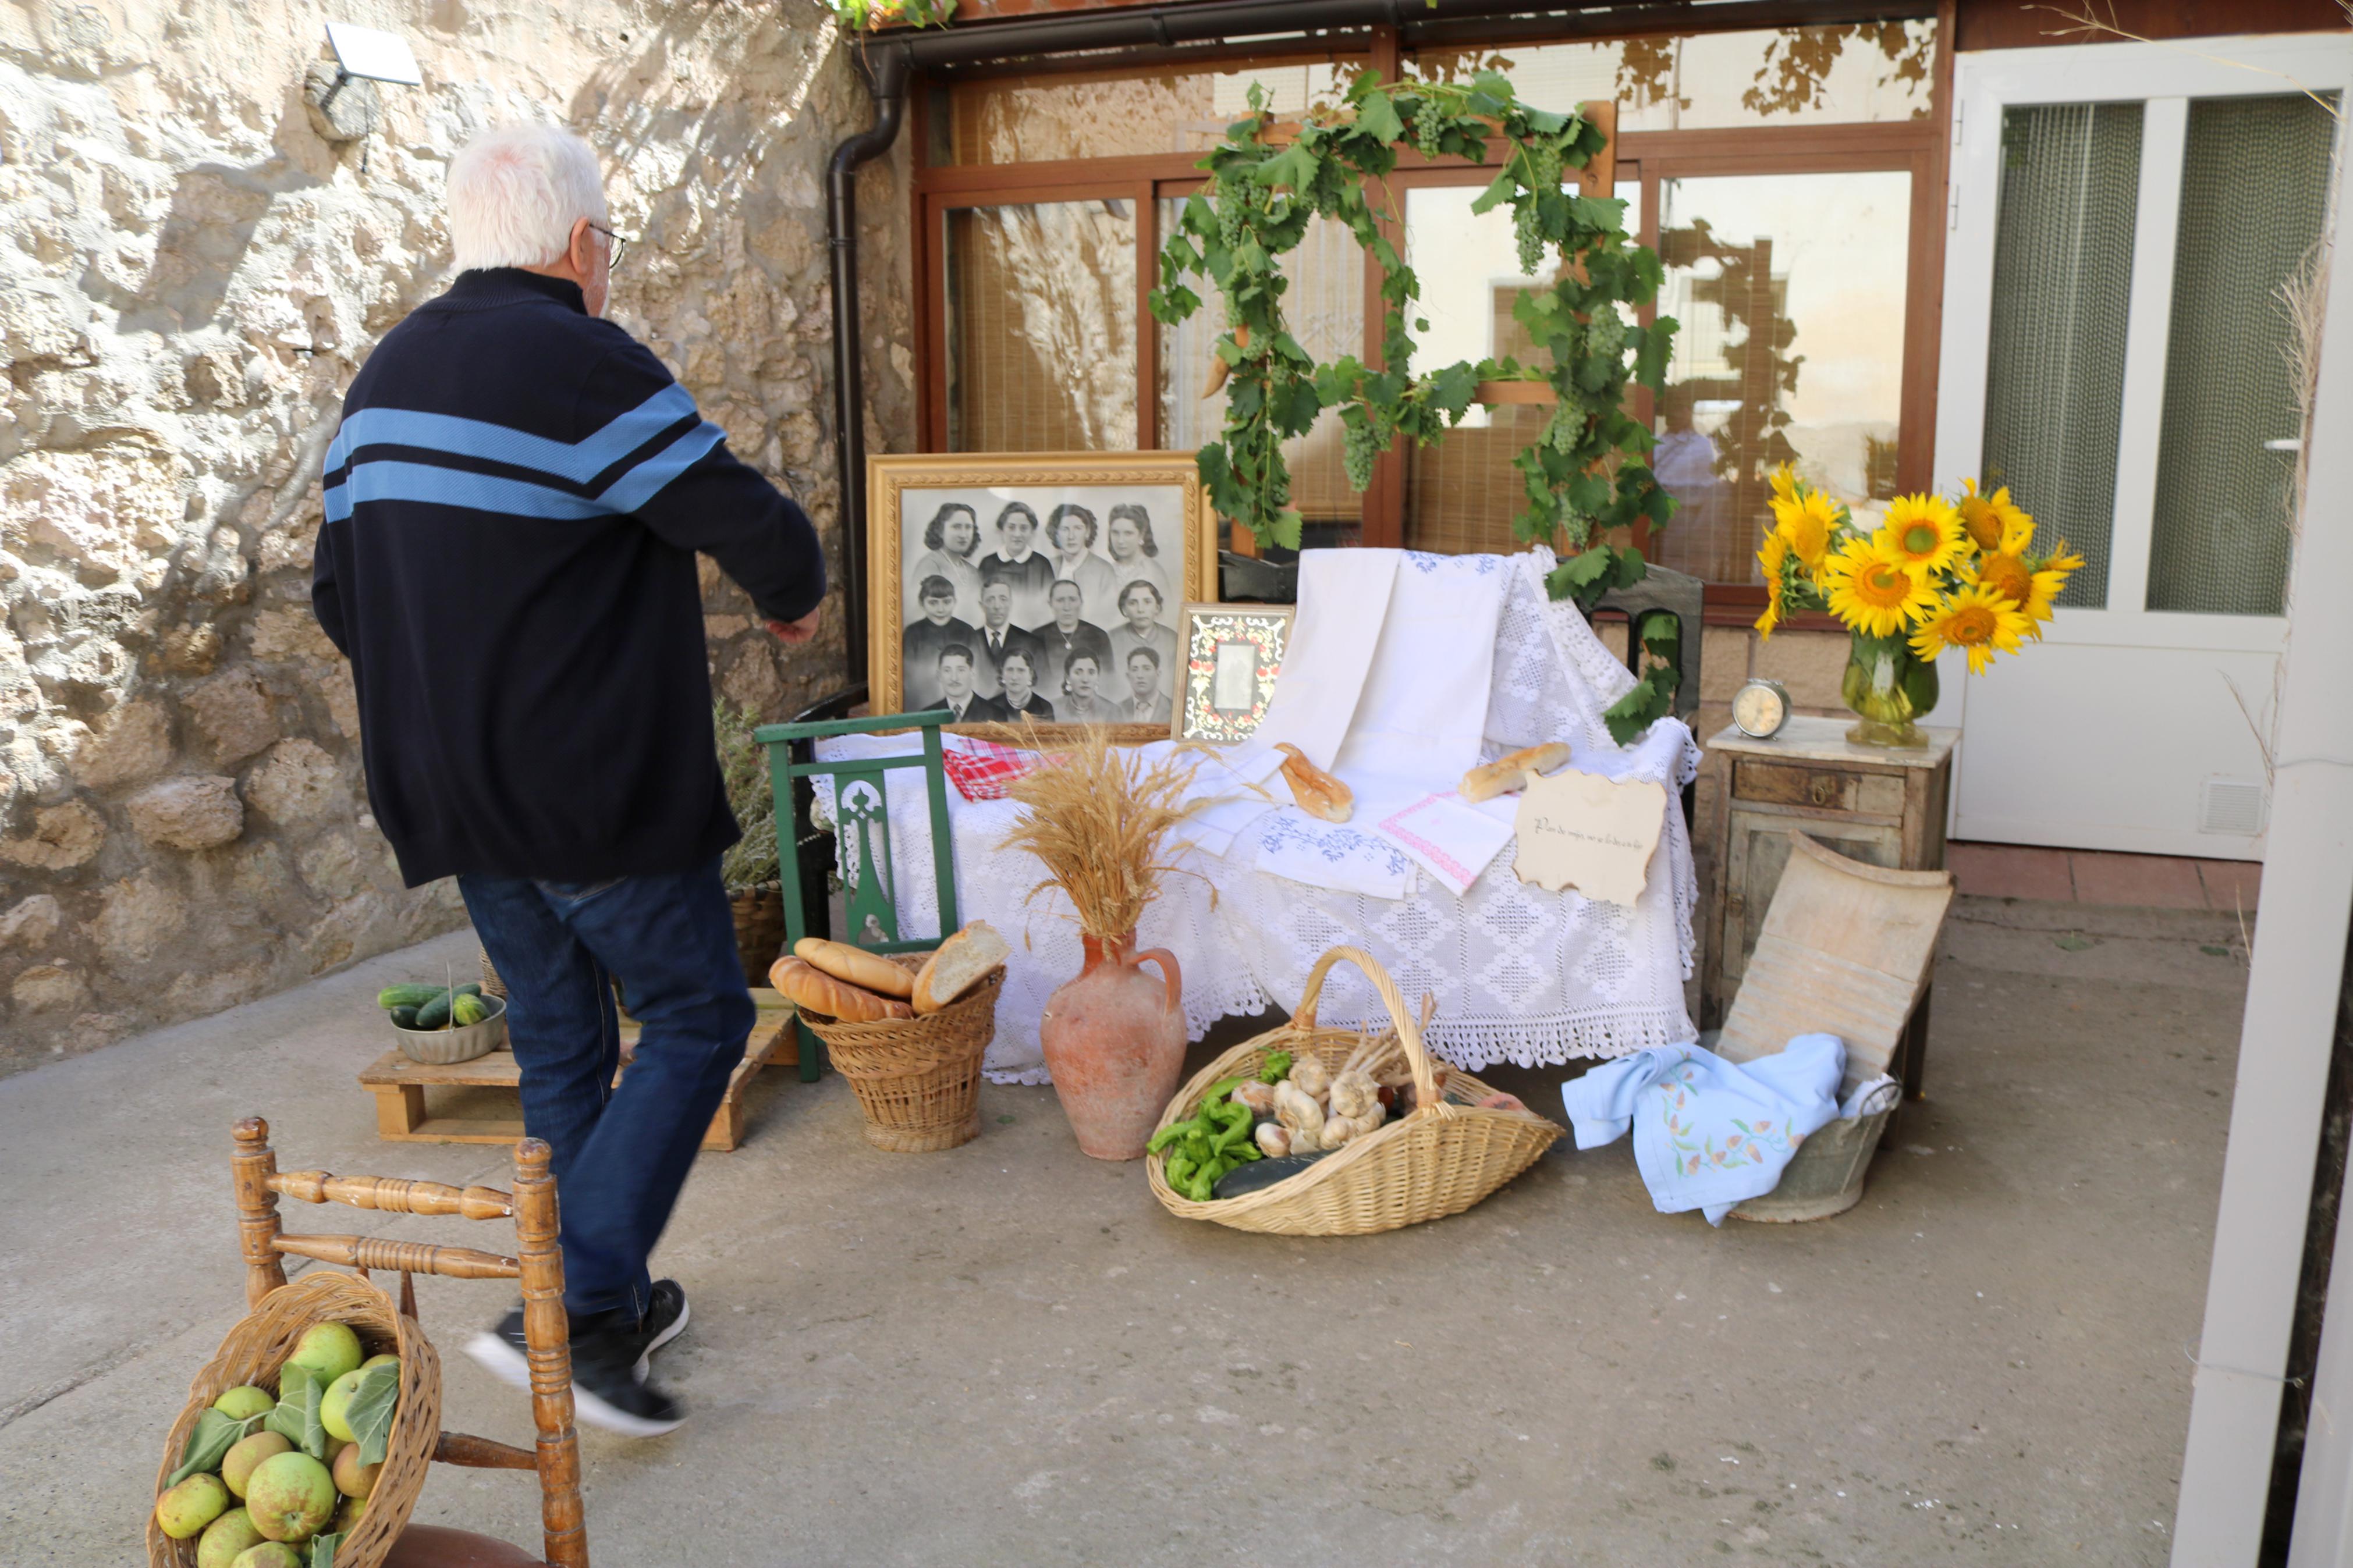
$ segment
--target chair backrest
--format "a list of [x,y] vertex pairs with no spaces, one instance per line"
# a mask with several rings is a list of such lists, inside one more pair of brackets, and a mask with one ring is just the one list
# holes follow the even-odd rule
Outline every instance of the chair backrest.
[[[419,1273],[462,1279],[512,1279],[521,1282],[537,1453],[463,1434],[440,1433],[434,1458],[470,1468],[535,1470],[543,1491],[543,1556],[554,1568],[588,1568],[573,1395],[555,1186],[546,1142],[527,1137],[516,1144],[514,1191],[373,1176],[337,1176],[322,1171],[279,1172],[266,1121],[255,1116],[237,1123],[232,1165],[249,1307],[287,1282],[282,1257],[301,1256],[353,1268],[364,1276],[377,1268],[400,1272],[402,1313],[417,1317],[413,1276]],[[510,1258],[470,1248],[350,1235],[288,1235],[277,1214],[280,1197],[393,1213],[514,1220],[520,1257]]]
[[1902,871],[1871,866],[1837,854],[1799,831],[1790,831],[1791,849],[1722,1030],[1717,1051],[1727,1059],[1743,1062],[1779,1052],[1795,1035],[1823,1031],[1840,1036],[1848,1047],[1841,1094],[1888,1070],[1926,978],[1953,888],[1949,871]]

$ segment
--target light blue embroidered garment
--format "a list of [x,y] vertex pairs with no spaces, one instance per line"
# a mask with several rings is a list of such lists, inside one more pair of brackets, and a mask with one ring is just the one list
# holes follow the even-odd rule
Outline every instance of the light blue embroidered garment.
[[[1830,1033],[1796,1036],[1781,1053],[1738,1064],[1692,1043],[1647,1048],[1596,1069],[1564,1086],[1564,1103],[1580,1151],[1610,1143],[1633,1127],[1638,1166],[1660,1213],[1678,1213],[1699,1207],[1714,1226],[1738,1202],[1771,1192],[1804,1138],[1842,1113],[1837,1094],[1844,1069],[1844,1042]],[[1857,1088],[1848,1115],[1861,1111],[1882,1084],[1877,1079]]]

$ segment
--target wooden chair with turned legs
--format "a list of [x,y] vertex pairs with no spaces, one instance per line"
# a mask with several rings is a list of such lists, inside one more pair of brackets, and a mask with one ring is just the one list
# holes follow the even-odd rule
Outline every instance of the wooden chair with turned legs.
[[[233,1173],[249,1307],[287,1283],[283,1257],[301,1256],[356,1269],[400,1272],[400,1311],[416,1319],[414,1276],[419,1273],[460,1279],[520,1280],[537,1452],[475,1436],[442,1432],[432,1458],[463,1467],[536,1471],[542,1492],[543,1559],[493,1538],[438,1526],[412,1525],[401,1535],[383,1568],[588,1568],[586,1541],[555,1187],[547,1143],[526,1137],[515,1146],[513,1191],[372,1176],[337,1176],[322,1171],[279,1172],[265,1121],[250,1117],[237,1124]],[[393,1213],[514,1220],[520,1257],[511,1258],[470,1248],[350,1235],[288,1235],[281,1228],[277,1206],[281,1197]]]

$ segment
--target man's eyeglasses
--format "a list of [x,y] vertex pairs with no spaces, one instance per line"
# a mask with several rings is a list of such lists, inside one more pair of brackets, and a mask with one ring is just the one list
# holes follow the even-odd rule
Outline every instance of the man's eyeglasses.
[[633,237],[625,236],[592,222],[587,226],[607,237],[608,244],[608,271],[616,273],[619,270],[627,247],[633,243]]

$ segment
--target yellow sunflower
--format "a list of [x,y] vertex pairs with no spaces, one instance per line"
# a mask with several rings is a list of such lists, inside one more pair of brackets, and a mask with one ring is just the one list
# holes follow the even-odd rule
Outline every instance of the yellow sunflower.
[[1769,478],[1774,499],[1781,500],[1793,500],[1797,499],[1796,479],[1791,466],[1785,463],[1771,472]]
[[1830,609],[1851,628],[1875,637],[1893,637],[1926,613],[1937,597],[1924,573],[1901,561],[1874,542],[1851,539],[1825,562],[1821,577]]
[[[2020,550],[2031,535],[2031,518],[2014,503],[2006,486],[1998,489],[1989,495],[1978,495],[1974,479],[1964,479],[1965,492],[1956,509],[1968,536],[1980,551]],[[2014,531],[2024,530],[2011,543]]]
[[1786,499],[1777,495],[1769,501],[1777,520],[1777,531],[1810,572],[1819,571],[1841,517],[1839,504],[1821,491],[1809,489],[1800,497]]
[[2051,619],[2052,605],[2067,578],[2064,571],[2040,569],[2028,559],[2001,550],[1981,555],[1972,567],[1963,569],[1966,580],[1990,590],[2029,618],[2028,635],[2041,639],[2040,622]]
[[1895,497],[1889,504],[1875,539],[1892,558],[1926,574],[1950,564],[1962,553],[1964,535],[1959,515],[1951,504],[1933,495]]
[[1964,649],[1972,673],[1983,674],[1995,650],[2014,653],[2021,651],[2020,638],[2033,629],[2030,618],[1990,587],[1980,584],[1959,588],[1949,598],[1936,605],[1909,640],[1915,651],[1924,659],[1934,659],[1947,647]]
[[1784,564],[1788,557],[1788,544],[1780,532],[1772,531],[1767,533],[1757,555],[1768,595],[1766,609],[1754,624],[1760,635],[1768,638],[1777,627],[1780,617]]

